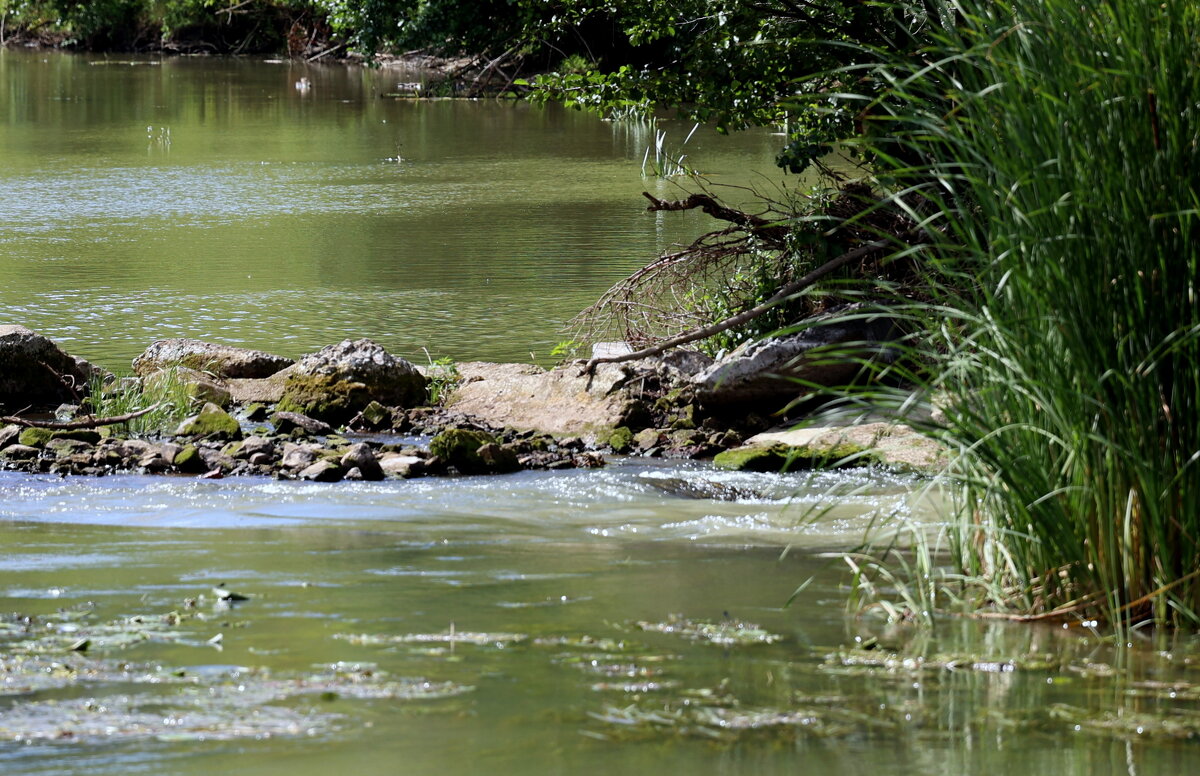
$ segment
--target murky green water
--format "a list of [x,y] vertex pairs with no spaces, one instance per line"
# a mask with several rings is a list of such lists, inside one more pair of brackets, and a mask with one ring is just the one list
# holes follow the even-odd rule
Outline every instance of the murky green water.
[[[871,474],[781,478],[715,472],[705,465],[623,460],[605,470],[331,486],[257,480],[116,477],[88,480],[0,473],[0,766],[2,774],[202,774],[583,773],[1176,774],[1199,767],[1200,698],[1194,637],[1139,640],[1121,653],[1090,633],[950,620],[927,636],[845,617],[842,565],[826,553],[853,547],[872,518],[934,519],[914,480]],[[497,102],[396,102],[375,97],[398,75],[249,61],[174,60],[156,64],[94,64],[87,58],[0,51],[0,321],[23,323],[110,367],[121,367],[155,337],[195,336],[298,355],[347,336],[371,336],[406,357],[521,359],[550,350],[557,326],[630,268],[708,226],[701,217],[645,214],[639,191],[672,189],[637,173],[648,136],[577,114]],[[775,141],[764,134],[723,139],[701,133],[687,147],[694,163],[725,181],[767,181]],[[216,584],[250,599],[220,605]],[[304,75],[315,87],[303,95],[292,84]]]
[[[460,359],[528,360],[531,350],[543,359],[562,336],[555,330],[614,281],[672,244],[712,227],[700,214],[646,214],[643,189],[669,196],[675,184],[640,177],[641,161],[653,134],[645,127],[608,124],[576,112],[497,101],[401,101],[378,97],[411,75],[346,68],[192,59],[107,64],[94,58],[0,53],[0,318],[29,325],[110,368],[122,367],[155,338],[191,336],[267,348],[295,357],[346,337],[370,336],[398,354],[424,361],[423,350]],[[718,181],[771,183],[774,140],[764,132],[725,138],[701,131],[684,148],[698,167]],[[667,123],[668,137],[681,144],[690,127]],[[314,84],[306,93],[293,87],[300,76]]]

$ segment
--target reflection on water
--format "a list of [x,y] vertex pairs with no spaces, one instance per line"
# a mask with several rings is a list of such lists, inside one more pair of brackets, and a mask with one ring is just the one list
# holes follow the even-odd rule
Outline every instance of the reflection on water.
[[[577,112],[498,101],[397,101],[380,97],[396,74],[333,66],[307,69],[313,92],[302,98],[293,87],[299,68],[251,61],[167,60],[149,67],[103,65],[82,57],[33,55],[0,51],[0,188],[0,298],[5,318],[63,340],[71,350],[112,368],[126,368],[130,359],[157,337],[190,336],[261,347],[295,357],[346,337],[371,336],[402,356],[424,360],[423,350],[460,359],[527,360],[531,351],[542,359],[562,336],[556,329],[618,278],[677,241],[689,241],[710,225],[698,214],[647,214],[640,193],[645,187],[668,196],[675,184],[641,178],[639,168],[648,133],[643,127],[605,123]],[[777,179],[770,160],[776,140],[763,133],[724,138],[700,131],[688,144],[689,155],[719,182]]]

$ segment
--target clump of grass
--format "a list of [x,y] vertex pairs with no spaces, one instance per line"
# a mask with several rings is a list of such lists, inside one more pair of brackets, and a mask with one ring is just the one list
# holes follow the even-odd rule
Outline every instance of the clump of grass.
[[[956,510],[945,530],[955,576],[971,604],[1025,617],[1098,617],[1118,627],[1144,623],[1200,626],[1200,275],[1200,8],[1187,0],[1145,3],[1134,0],[1010,0],[1002,2],[963,1],[960,26],[914,65],[893,65],[880,71],[892,88],[863,112],[887,139],[874,145],[894,202],[926,226],[927,243],[919,248],[940,293],[934,303],[900,313],[922,320],[930,336],[916,346],[927,369],[909,374],[924,392],[944,391],[950,398],[943,422],[928,429],[957,453],[949,474],[960,487]],[[908,584],[938,585],[928,573]]]
[[148,384],[144,381],[127,379],[105,385],[101,379],[94,379],[89,387],[88,402],[91,414],[100,417],[112,417],[124,415],[153,406],[154,410],[147,414],[115,426],[116,430],[133,435],[153,434],[172,430],[195,409],[195,397],[176,369],[169,369],[157,376],[155,380]]

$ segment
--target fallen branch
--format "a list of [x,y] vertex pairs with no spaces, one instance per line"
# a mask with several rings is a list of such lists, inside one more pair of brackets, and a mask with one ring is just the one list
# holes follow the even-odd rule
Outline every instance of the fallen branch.
[[0,423],[13,424],[25,427],[42,428],[56,430],[64,430],[85,429],[118,424],[146,415],[159,407],[162,402],[158,402],[144,409],[122,415],[98,418],[92,416],[79,420],[61,422],[32,420],[13,416],[0,417]]
[[790,231],[786,225],[722,205],[714,198],[708,194],[694,193],[682,200],[669,201],[660,199],[647,192],[643,192],[643,196],[650,200],[651,205],[646,209],[651,212],[666,211],[679,211],[700,208],[706,215],[735,224],[746,231],[776,242],[782,242]]
[[822,278],[848,263],[864,256],[887,245],[887,241],[878,240],[862,245],[829,261],[797,280],[783,286],[771,297],[754,307],[718,322],[668,339],[654,346],[626,354],[592,358],[585,365],[583,374],[591,374],[597,364],[614,363],[636,360],[660,354],[671,348],[706,338],[743,324],[762,315],[778,304],[804,290]]

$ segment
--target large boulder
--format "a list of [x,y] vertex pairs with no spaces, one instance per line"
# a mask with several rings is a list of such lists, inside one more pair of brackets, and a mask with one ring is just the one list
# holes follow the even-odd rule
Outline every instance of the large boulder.
[[0,325],[0,410],[10,413],[26,408],[41,409],[53,408],[65,402],[74,402],[87,393],[91,369],[63,351],[51,340],[20,325]]
[[843,311],[828,322],[811,325],[794,334],[746,343],[693,376],[690,381],[699,400],[708,406],[731,405],[753,405],[767,412],[777,410],[817,386],[848,385],[860,372],[865,359],[894,357],[888,344],[897,337],[893,320],[886,316],[851,318]]
[[447,408],[470,416],[488,425],[563,435],[575,435],[593,438],[607,438],[615,427],[630,425],[630,416],[641,409],[640,399],[627,387],[634,370],[623,364],[600,364],[591,376],[583,374],[579,365],[570,365],[548,371],[533,365],[468,362],[457,365],[461,379],[446,401]]
[[261,351],[211,343],[193,339],[167,339],[154,342],[140,355],[133,360],[133,370],[141,377],[169,367],[178,366],[209,373],[222,378],[265,378],[291,365],[294,360]]
[[344,423],[373,401],[388,406],[410,407],[422,404],[427,400],[426,379],[411,362],[394,356],[369,339],[344,341],[303,357],[289,370],[278,406],[279,410],[299,413],[334,424]]

